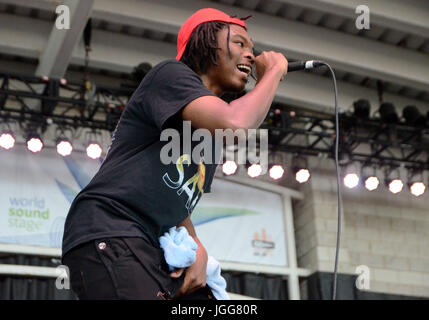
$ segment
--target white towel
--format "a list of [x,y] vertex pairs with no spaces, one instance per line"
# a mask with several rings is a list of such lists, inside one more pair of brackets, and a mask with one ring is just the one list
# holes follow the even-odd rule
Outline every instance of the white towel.
[[[184,268],[188,267],[194,263],[196,259],[196,251],[198,247],[197,243],[194,240],[188,233],[186,228],[182,226],[178,228],[174,227],[170,228],[164,235],[160,237],[160,246],[164,251],[164,255],[167,263],[169,266],[171,272],[176,268]],[[219,262],[213,257],[209,256],[207,261],[206,282],[217,300],[228,300],[230,299],[226,291],[226,281],[221,275],[221,270]]]

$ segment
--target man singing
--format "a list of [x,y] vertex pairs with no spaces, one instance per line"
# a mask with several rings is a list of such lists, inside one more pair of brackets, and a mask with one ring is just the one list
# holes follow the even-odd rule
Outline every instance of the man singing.
[[[155,66],[145,77],[131,98],[123,113],[114,133],[108,153],[98,172],[72,203],[66,220],[63,241],[63,263],[69,267],[72,288],[80,299],[211,299],[212,294],[206,283],[207,252],[198,239],[190,217],[193,209],[203,194],[209,192],[216,167],[215,162],[204,158],[198,163],[192,162],[188,154],[181,154],[175,163],[164,165],[160,159],[160,152],[166,142],[160,140],[161,130],[168,128],[182,129],[182,121],[191,121],[192,129],[206,128],[214,135],[215,129],[243,129],[258,128],[265,118],[280,82],[286,74],[288,61],[280,52],[262,52],[256,59],[253,53],[253,44],[248,34],[244,19],[234,18],[218,10],[208,8],[197,11],[183,24],[178,35],[176,59],[166,60]],[[195,262],[189,267],[169,272],[158,238],[174,226],[184,226],[198,245]],[[220,98],[225,92],[242,92],[246,86],[252,68],[256,68],[257,82],[254,89],[238,99],[228,103]]]

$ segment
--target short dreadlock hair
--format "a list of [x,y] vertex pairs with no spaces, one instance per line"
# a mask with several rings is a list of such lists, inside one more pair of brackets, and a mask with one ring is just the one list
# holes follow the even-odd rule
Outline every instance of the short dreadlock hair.
[[[184,52],[180,61],[184,63],[197,73],[205,74],[210,64],[210,63],[216,65],[218,57],[217,50],[219,50],[218,44],[217,33],[221,30],[227,27],[228,28],[227,41],[227,47],[229,56],[231,56],[229,45],[230,33],[230,25],[231,24],[219,21],[211,21],[200,24],[192,33],[188,41]],[[239,18],[244,21],[252,16],[249,16],[244,18]]]

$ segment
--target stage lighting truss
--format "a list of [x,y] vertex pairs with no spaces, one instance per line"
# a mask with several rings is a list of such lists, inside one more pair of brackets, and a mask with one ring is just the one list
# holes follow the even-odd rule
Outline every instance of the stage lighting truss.
[[[135,88],[114,88],[92,85],[89,91],[85,83],[70,82],[65,79],[54,79],[46,77],[39,77],[0,73],[0,119],[11,119],[21,122],[31,122],[35,125],[46,125],[46,119],[50,118],[53,123],[76,128],[80,127],[113,131],[119,118]],[[40,101],[40,110],[29,105],[28,101]],[[44,86],[43,91],[40,90],[40,86]],[[17,103],[11,101],[19,101]]]
[[[17,121],[21,124],[29,123],[33,126],[41,128],[41,135],[50,124],[78,128],[88,128],[92,130],[104,130],[113,132],[126,104],[136,88],[134,86],[111,88],[96,85],[86,86],[84,82],[75,83],[62,79],[18,75],[14,74],[0,73],[0,119]],[[404,107],[403,119],[398,117],[393,105],[387,102],[380,106],[377,118],[367,118],[369,104],[365,99],[356,103],[349,111],[340,114],[339,154],[350,154],[352,161],[379,166],[403,166],[408,169],[419,168],[429,171],[429,126],[413,106]],[[276,151],[302,155],[304,157],[322,155],[333,160],[336,140],[335,131],[335,115],[318,113],[294,108],[273,102],[271,109],[261,127],[269,131],[269,148]],[[41,108],[34,108],[27,103],[28,100],[39,101]],[[44,86],[42,92],[39,86]]]
[[[361,101],[355,107],[355,111],[360,115],[359,117],[352,112],[344,112],[339,115],[340,130],[339,143],[339,155],[350,154],[350,160],[368,165],[381,166],[397,166],[401,165],[407,168],[422,168],[429,171],[429,126],[421,126],[409,125],[410,120],[393,123],[397,120],[393,115],[392,104],[385,104],[383,108],[383,119],[379,118],[366,119],[368,104]],[[295,112],[292,117],[290,108],[284,107],[282,118],[283,127],[273,126],[274,121],[265,121],[261,127],[278,132],[275,139],[269,139],[270,149],[306,156],[317,156],[324,155],[332,159],[336,157],[334,153],[336,140],[335,129],[335,115],[323,115],[301,110]],[[417,119],[421,122],[421,117],[412,113],[409,119]],[[384,122],[387,118],[391,122]],[[272,113],[271,117],[276,116]]]
[[[346,187],[351,189],[357,187],[360,183],[360,179],[362,180],[365,188],[369,191],[375,191],[380,185],[379,173],[377,173],[377,168],[366,166],[362,167],[360,174],[360,178],[355,167],[351,167],[349,164],[344,171],[345,172],[343,180]],[[393,194],[398,194],[404,189],[405,183],[401,176],[406,169],[399,167],[391,167],[389,166],[384,168],[385,173],[385,177],[384,183],[388,190]],[[427,188],[425,183],[424,170],[409,169],[407,170],[408,174],[407,185],[411,194],[418,197],[424,194]],[[402,174],[400,173],[402,168]]]

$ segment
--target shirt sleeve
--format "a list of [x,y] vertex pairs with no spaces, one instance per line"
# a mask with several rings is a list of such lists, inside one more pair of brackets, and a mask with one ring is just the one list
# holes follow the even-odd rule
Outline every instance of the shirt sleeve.
[[161,131],[168,120],[175,115],[176,115],[188,104],[192,101],[202,96],[215,96],[215,94],[205,87],[199,75],[183,63],[178,61],[171,61],[162,66],[154,76],[146,92],[144,104],[149,116]]

